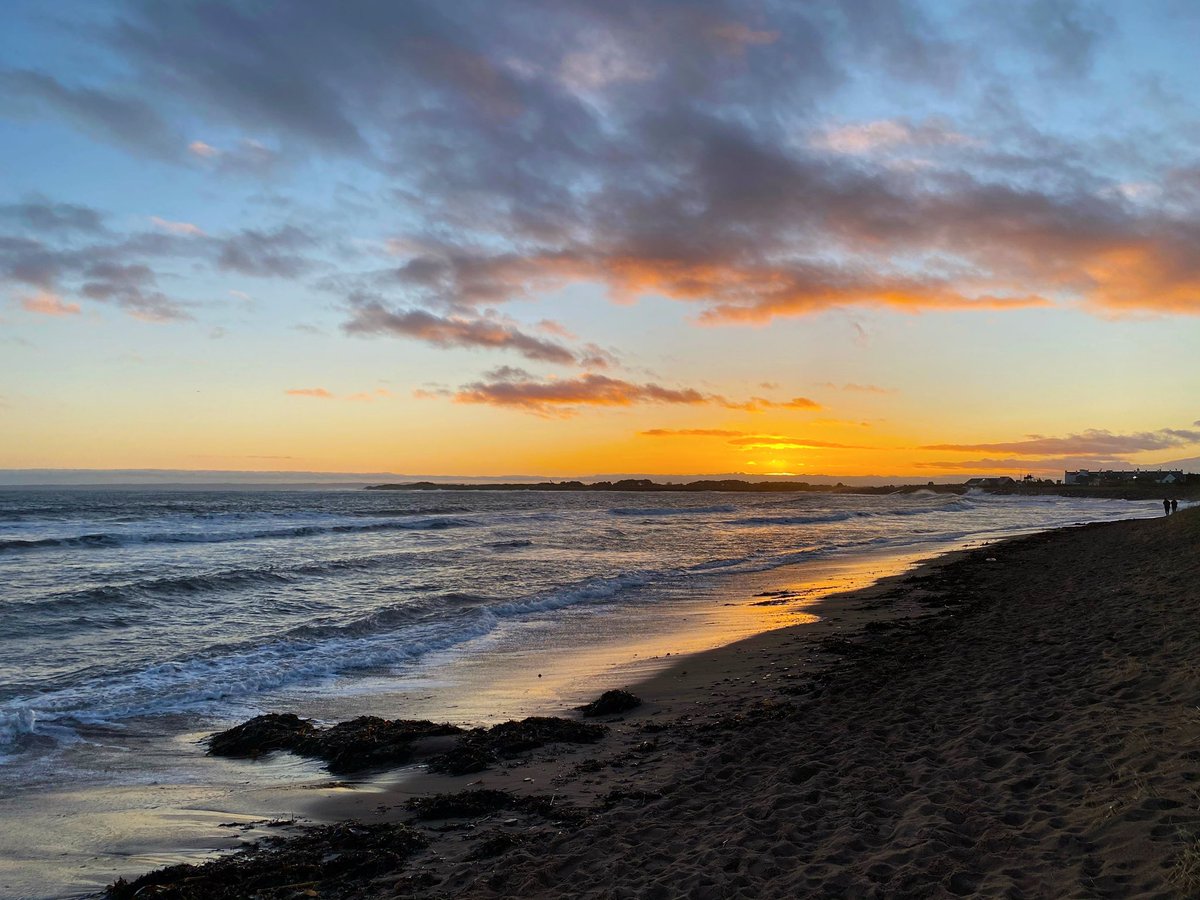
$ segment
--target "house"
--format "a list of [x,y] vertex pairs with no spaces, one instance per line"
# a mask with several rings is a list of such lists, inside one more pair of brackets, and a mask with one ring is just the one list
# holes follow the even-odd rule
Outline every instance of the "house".
[[965,483],[966,487],[989,488],[994,488],[1010,486],[1017,483],[1013,478],[1006,476],[998,477],[979,477],[968,479]]
[[1184,482],[1184,473],[1180,470],[1079,470],[1064,472],[1064,485],[1089,485],[1178,484]]

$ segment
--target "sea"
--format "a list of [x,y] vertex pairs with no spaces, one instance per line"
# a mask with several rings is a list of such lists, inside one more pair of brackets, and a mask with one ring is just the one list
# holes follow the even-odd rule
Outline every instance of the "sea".
[[[228,812],[232,795],[323,778],[320,770],[300,760],[262,766],[205,758],[201,737],[260,712],[288,710],[327,721],[367,712],[474,724],[543,709],[609,683],[679,656],[817,614],[820,594],[892,572],[939,552],[1019,534],[1095,521],[1162,515],[1161,506],[1150,502],[922,491],[874,495],[834,493],[661,493],[490,491],[23,489],[0,492],[0,897],[83,896],[113,876],[202,853],[216,823],[188,818],[180,810]],[[761,601],[780,585],[789,587],[790,604]]]

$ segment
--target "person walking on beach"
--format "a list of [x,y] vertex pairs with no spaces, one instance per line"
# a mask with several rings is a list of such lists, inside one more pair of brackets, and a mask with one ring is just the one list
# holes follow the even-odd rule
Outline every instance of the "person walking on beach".
[[1170,499],[1165,499],[1161,502],[1163,502],[1164,511],[1164,515],[1170,515],[1171,509]]
[[1177,499],[1171,499],[1170,504],[1170,512],[1173,514],[1177,512],[1178,507],[1178,503]]

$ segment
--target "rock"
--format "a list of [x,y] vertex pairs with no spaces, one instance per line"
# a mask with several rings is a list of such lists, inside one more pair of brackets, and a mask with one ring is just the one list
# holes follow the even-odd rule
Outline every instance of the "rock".
[[590,703],[576,708],[586,717],[592,717],[610,715],[625,712],[641,705],[641,699],[627,691],[619,689],[605,691],[600,697]]

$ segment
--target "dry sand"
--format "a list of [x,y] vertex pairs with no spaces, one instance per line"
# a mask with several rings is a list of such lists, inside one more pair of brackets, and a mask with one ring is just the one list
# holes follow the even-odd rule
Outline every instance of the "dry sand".
[[403,801],[413,794],[481,786],[552,798],[555,806],[583,816],[505,811],[420,825],[431,843],[400,870],[359,883],[317,883],[262,896],[583,897],[1182,897],[1200,893],[1200,509],[1167,518],[1066,529],[952,555],[864,591],[825,600],[820,622],[769,633],[695,657],[634,688],[646,705],[612,721],[610,735],[597,745],[548,751],[477,776],[424,777],[376,794],[356,794],[314,812],[316,819],[407,820]]

